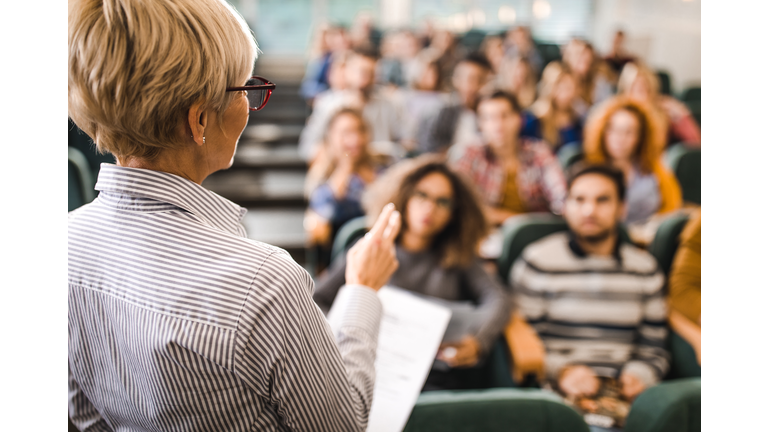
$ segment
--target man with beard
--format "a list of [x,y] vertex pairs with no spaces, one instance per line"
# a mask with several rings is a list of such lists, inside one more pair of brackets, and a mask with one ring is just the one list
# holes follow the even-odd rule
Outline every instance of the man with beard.
[[623,174],[614,168],[602,165],[576,166],[568,181],[568,193],[563,211],[569,231],[550,235],[528,246],[510,271],[516,310],[535,328],[545,347],[545,378],[569,396],[592,396],[599,390],[599,376],[617,379],[626,398],[631,401],[644,390],[660,381],[669,368],[668,354],[664,347],[666,335],[666,306],[662,288],[665,280],[655,260],[649,253],[623,241],[619,233],[619,223],[625,210],[625,187]]

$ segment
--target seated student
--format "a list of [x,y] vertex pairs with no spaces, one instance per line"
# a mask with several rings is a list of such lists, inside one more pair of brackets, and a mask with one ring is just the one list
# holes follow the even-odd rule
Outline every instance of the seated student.
[[395,105],[386,97],[376,92],[374,79],[377,58],[376,54],[371,51],[358,50],[351,53],[348,58],[344,69],[345,75],[344,83],[346,87],[343,91],[335,92],[332,97],[324,98],[314,105],[313,113],[307,120],[307,125],[303,130],[299,139],[299,152],[306,161],[313,161],[322,143],[322,139],[330,118],[339,108],[350,107],[361,110],[371,129],[371,141],[388,142],[397,142],[400,138],[400,114]]
[[445,102],[445,95],[437,90],[440,80],[440,69],[438,63],[427,56],[421,55],[412,63],[406,78],[409,88],[397,92],[395,98],[400,107],[402,114],[402,125],[403,147],[409,151],[415,151],[418,141],[429,139],[423,129],[419,129],[420,124],[429,116],[439,111]]
[[686,105],[671,96],[659,94],[659,83],[658,76],[644,65],[635,62],[626,64],[619,78],[618,87],[618,93],[627,95],[632,98],[648,104],[662,117],[663,127],[666,131],[667,145],[679,142],[685,143],[687,147],[699,148],[701,144],[701,132],[699,126]]
[[[394,166],[371,186],[364,199],[365,207],[369,215],[373,215],[389,201],[403,214],[402,227],[395,244],[399,266],[387,284],[421,294],[451,301],[472,301],[486,311],[486,320],[473,334],[458,343],[448,345],[456,349],[455,355],[449,358],[443,348],[437,356],[454,368],[470,367],[477,364],[490,350],[508,320],[509,300],[499,282],[484,270],[476,253],[479,242],[486,232],[486,222],[479,203],[472,188],[440,159],[429,154],[413,159],[405,160]],[[327,275],[316,283],[314,300],[324,312],[330,308],[339,289],[344,285],[346,263],[343,258],[332,265]],[[452,369],[447,372],[433,370],[428,377],[425,389],[458,388],[468,385],[462,378],[462,370]]]
[[676,254],[670,271],[668,284],[669,288],[670,325],[677,333],[690,343],[696,353],[699,364],[701,364],[701,210],[699,209],[693,213],[680,236],[680,244]]
[[624,221],[628,224],[646,221],[653,215],[679,209],[682,205],[682,194],[680,186],[674,175],[662,164],[661,154],[664,143],[664,138],[656,117],[647,105],[624,96],[616,96],[594,111],[588,120],[585,129],[584,149],[586,161],[592,163],[608,163],[620,169],[624,174],[627,187],[627,213]]
[[505,57],[502,61],[500,70],[495,83],[496,88],[502,90],[506,91],[515,96],[522,109],[528,109],[535,102],[537,93],[537,79],[534,71],[528,60],[522,57],[509,58]]
[[328,264],[331,243],[338,229],[346,222],[364,214],[361,204],[362,195],[367,186],[376,178],[376,166],[368,146],[368,130],[365,120],[359,111],[349,108],[342,108],[331,117],[325,139],[316,161],[311,167],[306,178],[305,192],[309,199],[309,205],[304,224],[310,244],[318,247],[318,270],[325,268]]
[[520,213],[545,211],[560,212],[565,196],[565,179],[560,165],[557,159],[552,153],[548,144],[540,140],[519,136],[521,125],[521,112],[514,97],[504,92],[497,92],[481,100],[478,109],[482,139],[474,144],[451,154],[451,159],[456,169],[469,177],[485,199],[486,214],[493,225],[499,225],[512,216]]
[[576,79],[572,73],[561,69],[557,76],[553,78],[551,90],[543,96],[532,106],[531,111],[536,115],[539,136],[543,138],[550,145],[555,152],[562,146],[569,143],[582,141],[582,120],[574,108],[574,104],[577,96],[577,84]]
[[572,72],[576,78],[577,84],[577,101],[576,108],[581,116],[585,117],[591,106],[599,104],[612,96],[614,92],[611,85],[610,68],[595,53],[593,46],[584,40],[575,39],[568,43],[564,51],[563,58],[564,68]]
[[455,91],[441,109],[425,119],[419,127],[426,132],[424,140],[418,143],[418,150],[423,153],[443,153],[453,146],[464,146],[479,138],[476,110],[481,90],[486,83],[491,69],[490,63],[482,54],[474,53],[462,59],[456,66],[453,72],[452,81]]
[[332,99],[337,97],[346,88],[345,75],[345,69],[349,54],[346,52],[342,52],[338,53],[334,53],[331,57],[331,62],[328,70],[327,79],[329,88],[317,94],[312,101],[311,106],[323,106],[327,103],[324,99]]
[[645,389],[659,382],[669,369],[668,354],[664,347],[666,335],[666,304],[662,288],[665,280],[654,259],[649,253],[621,240],[618,229],[625,204],[624,176],[622,172],[608,165],[578,165],[569,178],[568,194],[563,213],[568,225],[568,232],[552,234],[528,246],[510,271],[515,311],[532,325],[543,342],[545,350],[544,369],[546,379],[569,396],[592,396],[598,389],[598,375],[618,379],[625,397],[632,400]]

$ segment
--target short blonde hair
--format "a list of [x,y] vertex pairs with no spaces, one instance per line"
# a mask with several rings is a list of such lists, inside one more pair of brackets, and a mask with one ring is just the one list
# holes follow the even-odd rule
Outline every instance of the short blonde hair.
[[180,146],[180,128],[186,120],[189,108],[201,100],[205,108],[220,113],[233,101],[233,93],[225,92],[226,87],[241,85],[248,79],[259,51],[253,35],[242,17],[225,0],[173,0],[151,1],[113,0],[70,0],[69,5],[69,33],[68,90],[69,115],[78,126],[95,140],[99,152],[109,152],[120,158],[153,158],[162,151]]

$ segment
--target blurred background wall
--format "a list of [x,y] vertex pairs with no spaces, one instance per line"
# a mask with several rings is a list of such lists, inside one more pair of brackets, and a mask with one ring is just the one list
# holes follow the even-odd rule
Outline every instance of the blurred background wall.
[[231,0],[232,4],[242,13],[254,31],[263,53],[261,68],[279,64],[283,74],[301,74],[314,30],[322,23],[351,25],[359,14],[369,14],[378,30],[402,27],[418,28],[428,21],[437,27],[447,28],[470,38],[475,35],[479,42],[485,33],[501,31],[515,25],[529,25],[537,42],[562,44],[575,35],[591,41],[600,52],[608,52],[615,29],[625,29],[627,49],[645,59],[654,68],[668,71],[672,77],[672,87],[678,90],[701,82],[701,4],[699,0]]

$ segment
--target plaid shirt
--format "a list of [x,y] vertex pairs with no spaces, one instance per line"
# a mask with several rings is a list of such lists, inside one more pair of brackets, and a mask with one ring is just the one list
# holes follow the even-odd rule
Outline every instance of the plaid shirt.
[[[530,138],[521,138],[519,142],[517,182],[520,194],[529,212],[550,211],[556,214],[561,213],[567,191],[565,178],[559,162],[544,141]],[[507,173],[496,159],[488,145],[477,143],[466,147],[460,156],[456,158],[453,164],[456,169],[469,177],[490,205],[498,205],[503,198],[504,188]]]

